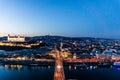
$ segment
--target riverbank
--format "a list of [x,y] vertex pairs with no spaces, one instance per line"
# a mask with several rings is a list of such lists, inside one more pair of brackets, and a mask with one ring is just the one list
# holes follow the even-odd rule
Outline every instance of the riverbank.
[[[48,60],[44,61],[46,60],[36,61],[26,60],[24,61],[0,61],[1,64],[6,65],[21,65],[34,66],[34,65],[37,66],[55,66],[55,61],[53,60]],[[70,66],[68,65],[81,67],[94,66],[104,66],[102,67],[106,66],[110,66],[113,65],[113,62],[68,62],[64,61],[63,64],[65,66]]]

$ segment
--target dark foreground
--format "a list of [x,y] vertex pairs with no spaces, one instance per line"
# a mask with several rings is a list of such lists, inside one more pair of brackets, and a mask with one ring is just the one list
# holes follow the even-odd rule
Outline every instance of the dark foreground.
[[[30,66],[14,65],[0,65],[0,80],[53,80],[54,71],[54,67],[52,66]],[[84,67],[84,68],[72,66],[73,67],[69,66],[65,66],[64,68],[66,80],[72,80],[70,79],[79,80],[120,80],[120,68],[108,67],[96,67],[98,66],[91,67]]]

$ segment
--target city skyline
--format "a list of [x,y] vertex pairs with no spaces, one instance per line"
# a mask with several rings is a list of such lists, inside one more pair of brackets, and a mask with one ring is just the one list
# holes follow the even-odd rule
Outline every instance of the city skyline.
[[0,36],[10,34],[18,34],[30,36],[41,35],[56,35],[74,37],[92,37],[111,38],[119,38],[120,36],[120,26],[119,28],[120,22],[120,0],[0,0]]

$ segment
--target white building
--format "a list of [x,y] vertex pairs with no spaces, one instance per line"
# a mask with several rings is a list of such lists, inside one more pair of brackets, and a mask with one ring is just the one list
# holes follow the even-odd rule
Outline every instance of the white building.
[[10,42],[25,42],[25,37],[23,36],[17,35],[19,36],[12,36],[8,35],[7,37],[7,41]]

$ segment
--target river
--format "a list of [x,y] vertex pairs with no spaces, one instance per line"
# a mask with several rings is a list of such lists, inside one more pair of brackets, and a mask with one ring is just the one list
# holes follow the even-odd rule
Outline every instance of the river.
[[[30,66],[14,65],[0,65],[0,80],[53,80],[54,72],[54,67],[52,66]],[[120,68],[116,68],[112,67],[107,68],[103,67],[105,68],[90,67],[92,68],[88,67],[84,68],[76,67],[67,66],[65,67],[64,68],[64,69],[66,80],[73,80],[71,79],[78,80],[120,80]]]

